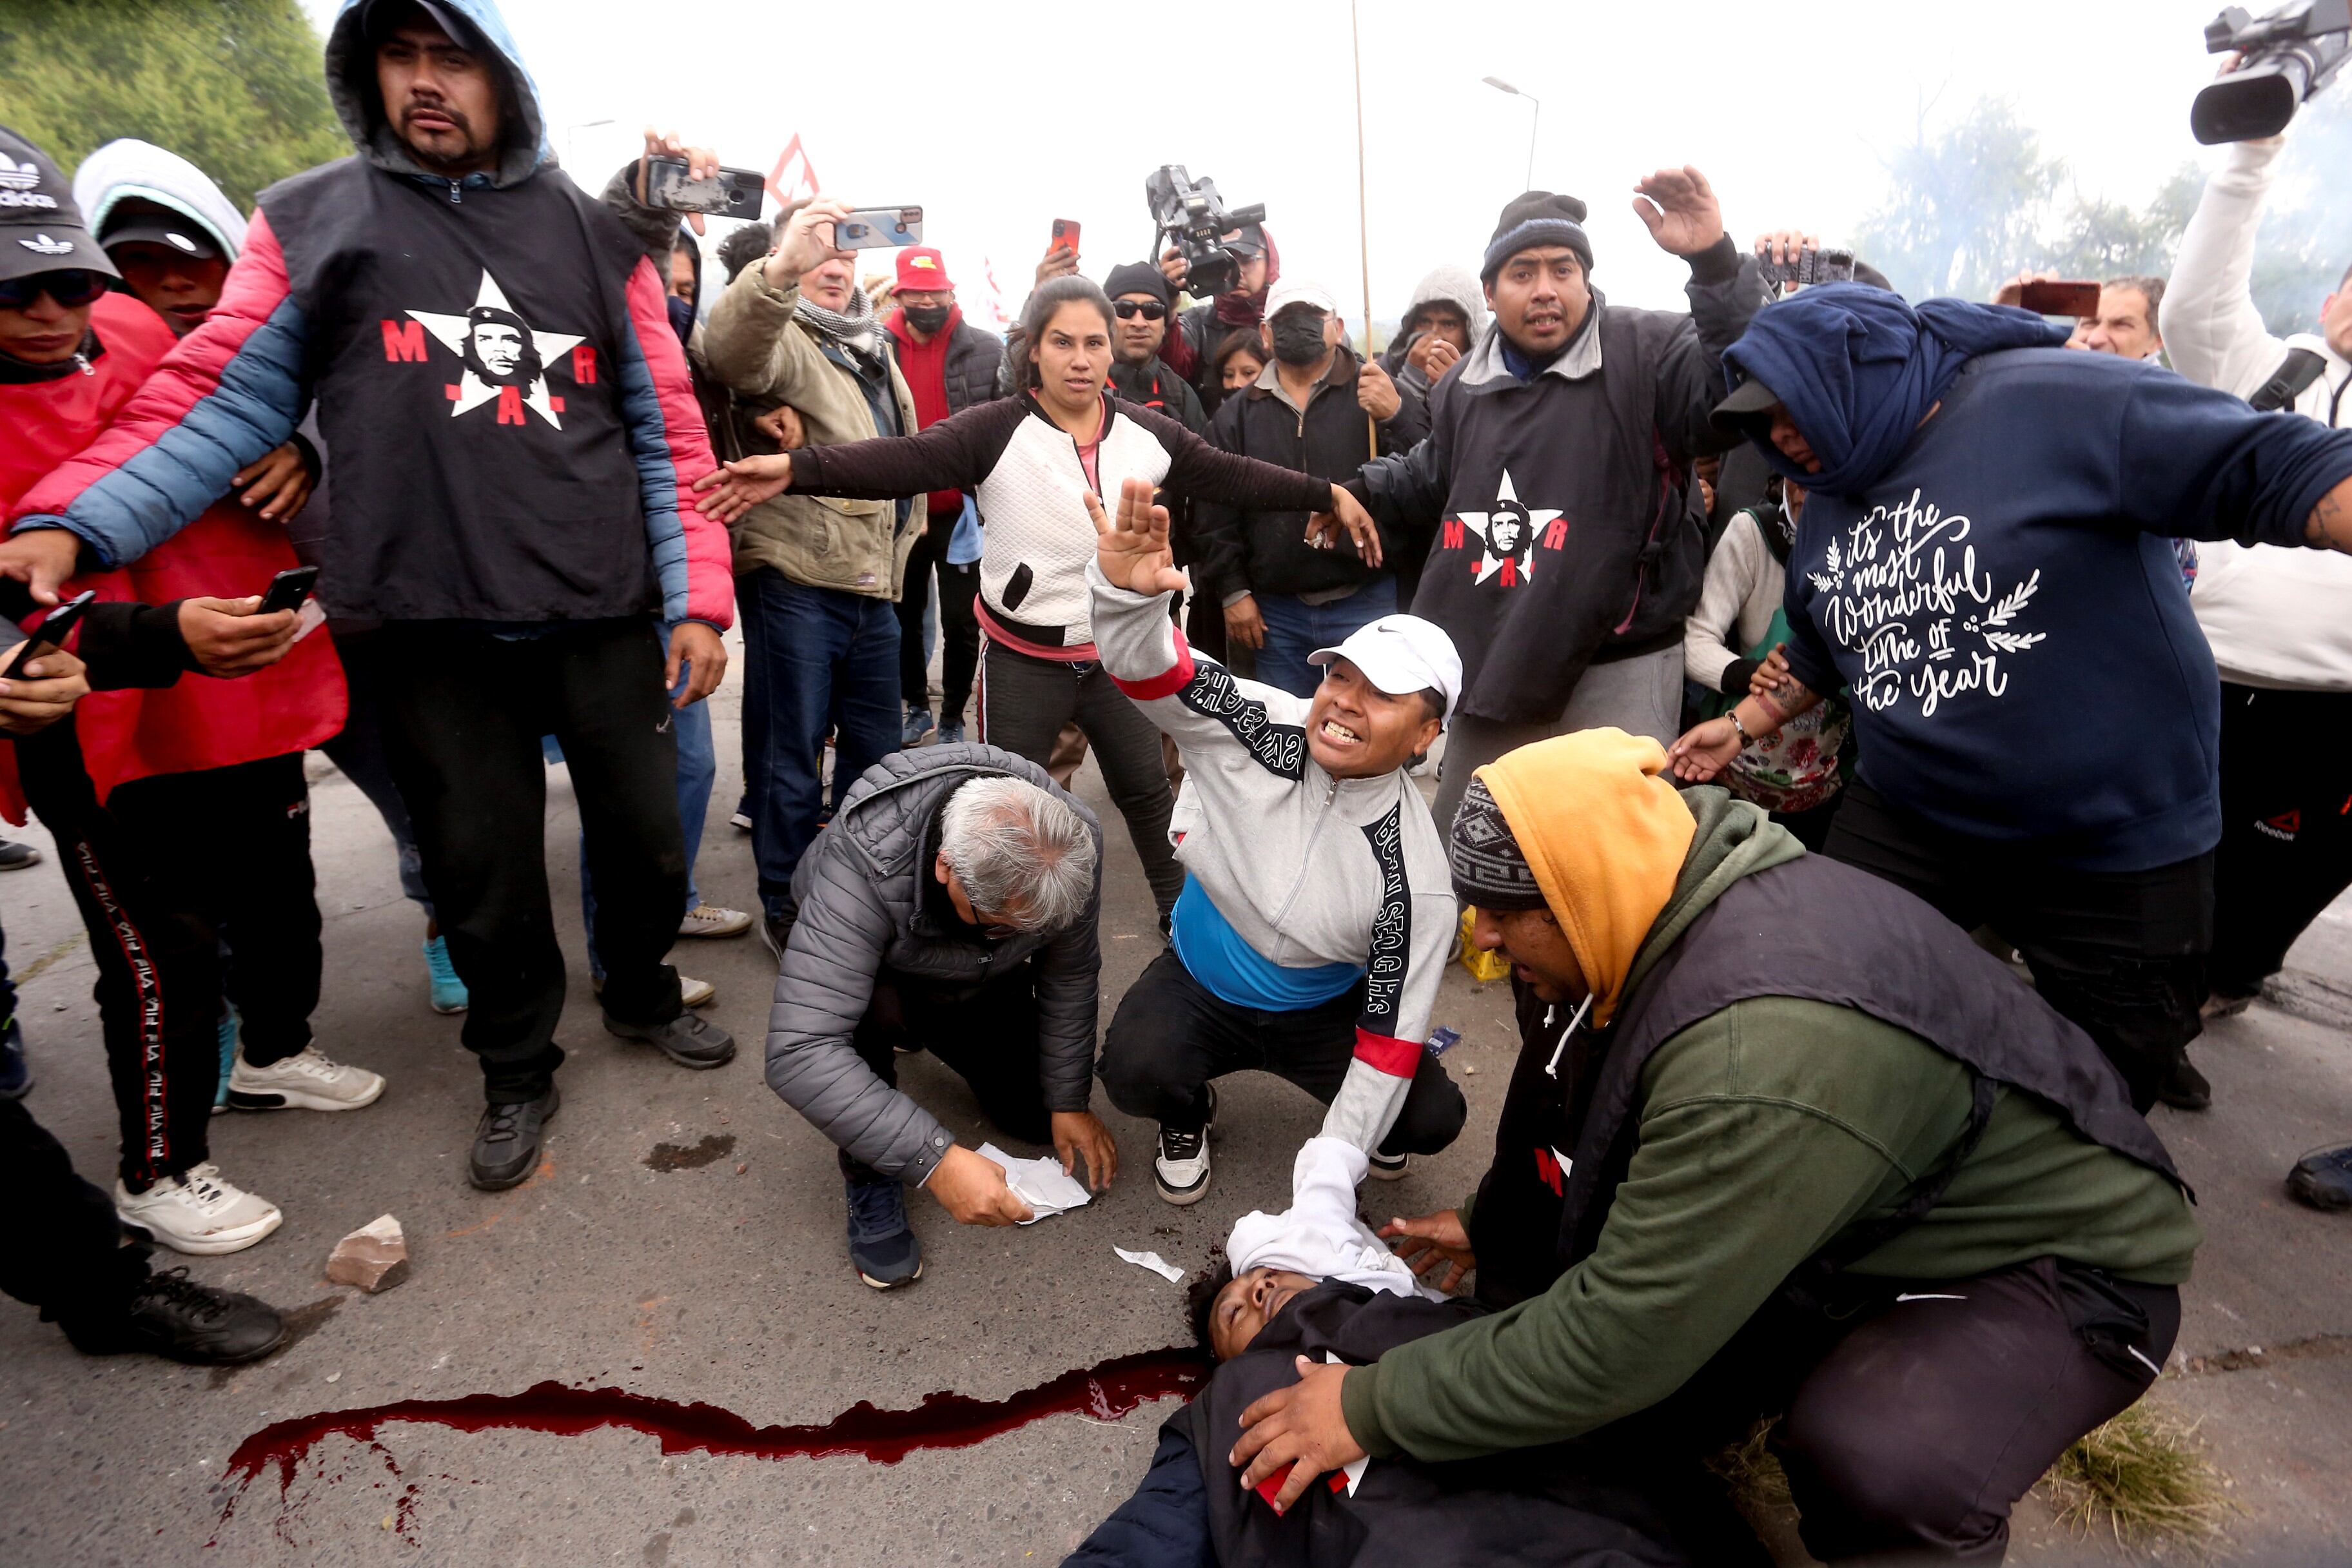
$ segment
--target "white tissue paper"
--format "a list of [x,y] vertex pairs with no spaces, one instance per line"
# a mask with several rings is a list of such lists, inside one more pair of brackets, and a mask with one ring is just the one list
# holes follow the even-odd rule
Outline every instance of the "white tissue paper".
[[1089,1204],[1092,1198],[1085,1184],[1064,1172],[1057,1158],[1019,1159],[1009,1155],[991,1143],[983,1143],[978,1152],[1003,1168],[1010,1189],[1032,1208],[1034,1216],[1026,1225]]
[[1157,1272],[1171,1283],[1181,1283],[1184,1277],[1182,1270],[1168,1263],[1155,1251],[1133,1251],[1121,1247],[1114,1247],[1115,1253],[1123,1259],[1139,1267]]

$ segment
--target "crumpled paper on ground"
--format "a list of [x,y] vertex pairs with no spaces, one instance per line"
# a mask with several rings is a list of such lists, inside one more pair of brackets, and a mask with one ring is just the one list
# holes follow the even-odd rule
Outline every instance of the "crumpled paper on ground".
[[1090,1203],[1092,1195],[1082,1183],[1064,1172],[1057,1158],[1020,1159],[1009,1155],[991,1143],[982,1143],[978,1152],[1003,1168],[1010,1189],[1032,1208],[1034,1218],[1022,1224],[1030,1224]]
[[1182,1270],[1168,1263],[1155,1251],[1133,1251],[1114,1246],[1114,1252],[1123,1259],[1139,1267],[1157,1272],[1171,1283],[1181,1283],[1184,1277]]

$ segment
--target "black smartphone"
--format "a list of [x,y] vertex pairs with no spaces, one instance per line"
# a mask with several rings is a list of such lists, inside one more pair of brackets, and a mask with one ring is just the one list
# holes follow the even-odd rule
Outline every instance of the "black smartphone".
[[2081,318],[2097,316],[2103,286],[2096,280],[2040,279],[2024,283],[2020,302],[2022,309],[2043,315]]
[[720,166],[714,174],[698,180],[689,178],[689,165],[682,159],[656,156],[646,159],[646,204],[674,211],[705,214],[741,219],[757,219],[762,205],[765,177],[757,171]]
[[1776,263],[1759,252],[1759,268],[1763,282],[1778,292],[1786,292],[1789,289],[1853,280],[1854,258],[1853,251],[1841,248],[1815,248],[1809,247],[1801,248],[1791,259]]
[[310,592],[321,570],[316,566],[302,566],[280,572],[275,575],[255,614],[263,615],[299,609]]
[[0,679],[14,679],[26,662],[60,649],[94,600],[94,590],[87,590],[52,610],[37,628],[16,649],[4,668],[0,668]]

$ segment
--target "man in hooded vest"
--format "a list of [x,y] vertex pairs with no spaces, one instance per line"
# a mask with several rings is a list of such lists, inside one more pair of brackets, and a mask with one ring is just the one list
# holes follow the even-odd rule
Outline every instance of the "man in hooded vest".
[[[471,1004],[463,1037],[483,1064],[487,1103],[471,1148],[469,1179],[483,1189],[510,1188],[536,1171],[562,1052],[553,1039],[566,994],[543,864],[544,734],[556,735],[568,760],[594,868],[605,1029],[693,1068],[730,1060],[732,1038],[682,1008],[677,974],[665,963],[686,893],[672,708],[705,698],[721,676],[733,595],[724,531],[696,510],[689,481],[713,466],[658,273],[627,227],[555,168],[537,91],[491,0],[345,0],[326,42],[327,87],[356,151],[266,190],[215,310],[169,354],[103,437],[16,500],[0,569],[50,592],[84,554],[107,567],[142,557],[186,526],[246,467],[287,439],[314,401],[332,463],[320,596],[342,613],[384,622],[388,756],[423,851],[425,879]],[[658,627],[674,624],[666,665]]]

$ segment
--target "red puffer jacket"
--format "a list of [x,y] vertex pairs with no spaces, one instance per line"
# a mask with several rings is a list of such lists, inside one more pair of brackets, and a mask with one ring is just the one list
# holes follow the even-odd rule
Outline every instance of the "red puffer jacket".
[[[78,707],[76,720],[87,767],[102,801],[117,784],[143,777],[227,766],[312,748],[339,731],[345,719],[346,689],[339,660],[323,627],[302,639],[280,663],[237,680],[190,674],[170,689],[93,693]],[[48,380],[0,384],[0,510],[13,503],[56,467],[81,451],[110,424],[174,342],[162,319],[128,295],[108,294],[97,302],[90,321],[99,349],[82,369]],[[217,501],[189,527],[126,568],[77,577],[63,592],[94,589],[100,601],[162,603],[198,595],[233,597],[262,592],[275,573],[299,564],[280,524],[263,521],[231,498]],[[0,815],[21,825],[26,814],[11,747],[0,747]]]

